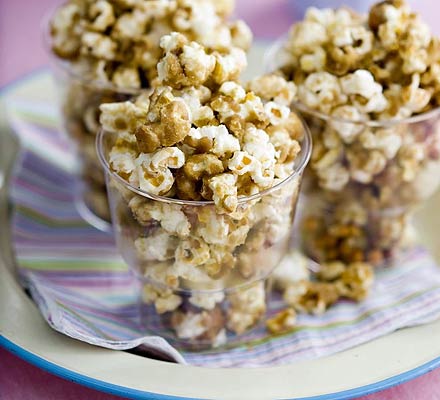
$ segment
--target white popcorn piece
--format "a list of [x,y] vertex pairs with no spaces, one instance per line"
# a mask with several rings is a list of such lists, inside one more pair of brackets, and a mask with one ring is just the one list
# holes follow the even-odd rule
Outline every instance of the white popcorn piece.
[[183,299],[179,296],[175,294],[171,294],[171,295],[164,297],[158,297],[154,302],[155,307],[156,311],[158,314],[162,314],[176,310],[181,304]]
[[181,339],[189,339],[196,338],[200,336],[206,332],[207,328],[205,324],[205,319],[202,313],[195,313],[189,312],[184,314],[180,324],[174,327],[177,337]]
[[102,34],[93,32],[87,32],[82,35],[81,40],[82,45],[81,50],[84,54],[88,55],[89,54],[97,58],[111,61],[115,59],[116,55],[117,45],[111,38]]
[[112,81],[117,87],[124,88],[141,88],[141,83],[138,70],[136,68],[128,67],[123,67],[121,66],[117,68],[112,77]]
[[140,38],[144,34],[148,18],[145,14],[134,8],[133,12],[127,12],[119,16],[113,28],[112,33],[113,36],[129,40],[135,38]]
[[259,161],[264,169],[268,169],[273,168],[275,163],[276,153],[275,149],[273,145],[270,141],[268,134],[264,131],[256,128],[252,126],[246,130],[243,141],[242,150],[246,152],[254,157]]
[[214,309],[217,303],[220,303],[225,299],[224,292],[218,291],[220,292],[205,293],[201,292],[197,292],[192,295],[189,300],[190,303],[195,306],[206,310],[210,310]]
[[134,243],[138,257],[142,260],[147,261],[154,261],[152,260],[165,261],[174,258],[175,251],[177,246],[177,238],[171,236],[165,231],[160,231],[159,231],[150,236],[146,237],[140,237],[136,239]]
[[306,105],[314,109],[318,109],[324,112],[328,112],[333,107],[346,101],[346,96],[342,93],[338,78],[327,72],[316,72],[309,75],[304,82],[298,89],[298,94],[299,100],[303,102]]
[[236,151],[240,150],[240,144],[237,138],[229,132],[225,125],[221,125],[214,127],[214,126],[198,128],[204,131],[211,130],[214,139],[213,146],[211,152],[220,157],[221,157],[229,153],[233,153]]
[[236,185],[237,179],[236,175],[228,173],[224,173],[215,176],[209,179],[208,183],[209,187],[213,192],[213,200],[215,204],[219,210],[225,210],[228,212],[233,212],[236,210],[238,202],[237,195],[237,187]]
[[359,95],[367,99],[371,99],[375,94],[382,92],[382,87],[379,83],[375,82],[373,75],[367,70],[360,69],[351,74],[348,74],[340,79],[341,86],[344,93],[348,95]]
[[308,72],[314,72],[322,70],[325,67],[327,58],[325,50],[321,47],[314,47],[313,52],[305,54],[300,57],[300,66],[303,71]]
[[210,284],[215,281],[211,278],[209,276],[202,267],[195,267],[187,263],[176,260],[172,268],[172,273],[176,276],[186,280],[187,281],[193,283],[206,284]]
[[163,147],[153,153],[149,154],[140,154],[139,159],[142,157],[144,165],[153,170],[160,170],[166,168],[176,169],[180,168],[184,165],[185,161],[185,155],[179,148],[175,147]]
[[223,83],[220,87],[219,92],[227,96],[231,97],[235,100],[239,102],[245,99],[246,95],[246,92],[242,86],[235,82],[231,81],[228,81]]
[[365,27],[361,26],[346,26],[337,24],[333,28],[331,34],[331,39],[334,45],[338,47],[342,47],[349,46],[354,49],[354,52],[359,55],[364,55],[368,53],[372,50],[374,37],[372,33],[368,31]]
[[384,156],[382,152],[376,150],[372,150],[364,154],[360,154],[356,152],[347,151],[347,158],[350,163],[350,174],[352,179],[358,182],[363,183],[370,183],[374,176],[382,172],[386,165],[387,161],[386,157]]
[[[158,262],[157,259],[154,263],[150,262],[146,265],[144,269],[143,274],[145,278],[162,285],[167,289],[160,290],[169,294],[172,293],[171,289],[176,289],[179,284],[179,280],[172,267],[173,263],[172,258],[163,262]],[[150,296],[151,300],[155,300],[158,297],[151,294]],[[160,291],[157,286],[155,292]],[[144,260],[147,261],[152,261],[150,260]]]
[[258,321],[266,311],[266,297],[264,283],[260,282],[246,289],[238,290],[237,292],[227,296],[231,306],[227,313],[227,324],[228,328],[238,334],[241,334],[257,323]]
[[183,238],[189,236],[191,225],[182,209],[182,207],[176,204],[169,204],[149,201],[145,201],[137,196],[130,200],[129,206],[136,216],[137,219],[144,223],[148,223],[151,219],[160,222],[162,228],[169,233]]
[[101,32],[103,32],[114,23],[115,17],[112,5],[108,1],[102,0],[98,0],[91,5],[89,11],[89,15],[93,20],[90,26],[92,29]]
[[206,263],[210,258],[210,249],[208,244],[201,239],[196,237],[191,237],[181,241],[178,245],[176,249],[175,254],[176,263],[189,265],[190,266],[198,266]]
[[373,132],[367,129],[359,136],[359,140],[363,147],[370,150],[375,149],[379,150],[385,155],[387,159],[391,160],[395,157],[402,144],[402,139],[400,135],[392,128],[388,129],[378,129]]
[[338,121],[334,119],[331,119],[330,122],[331,127],[335,130],[345,143],[352,143],[356,138],[360,134],[364,128],[364,124],[360,123],[365,117],[359,112],[357,108],[349,105],[344,105],[335,108],[332,112],[332,116],[346,120],[353,121],[353,123],[347,122]]
[[230,26],[231,30],[231,42],[233,46],[241,48],[245,50],[249,49],[252,43],[253,35],[251,30],[249,26],[241,20],[237,20]]
[[239,175],[243,175],[247,173],[256,171],[261,169],[261,163],[254,157],[245,151],[236,151],[231,159],[228,160],[228,168],[232,171]]
[[327,168],[318,170],[317,173],[319,180],[320,185],[325,189],[332,191],[340,191],[346,186],[350,179],[350,174],[346,167],[336,162]]
[[275,269],[273,273],[273,278],[275,287],[279,290],[284,290],[288,286],[302,280],[309,280],[310,276],[309,265],[309,261],[306,257],[296,250],[290,250],[283,258],[279,264]]
[[265,104],[264,107],[266,114],[269,118],[270,123],[275,126],[279,125],[283,123],[287,120],[289,116],[291,111],[289,107],[270,101]]
[[139,158],[135,160],[136,168],[131,175],[129,181],[131,184],[137,186],[142,190],[148,193],[156,195],[162,195],[168,192],[172,188],[174,181],[174,177],[169,169],[165,168],[158,170],[152,170],[144,166],[144,160]]
[[[261,99],[251,93],[248,93],[244,101],[240,103],[240,110],[237,115],[244,120],[251,120],[260,113],[264,113],[264,106]],[[235,114],[234,110],[226,111],[225,116],[231,116]]]
[[211,216],[209,223],[199,224],[196,231],[199,236],[207,243],[212,244],[228,244],[228,236],[230,232],[229,226],[225,219],[223,215],[218,215],[212,209]]
[[114,133],[134,132],[143,119],[147,116],[147,110],[137,106],[133,103],[128,101],[126,102],[101,104],[100,107],[101,114],[100,115],[100,122],[104,130]]
[[214,74],[214,78],[217,83],[221,84],[225,82],[233,79],[237,79],[242,71],[247,67],[247,60],[246,53],[242,49],[233,47],[228,54],[224,55],[217,54],[215,55],[216,63]]
[[127,147],[114,146],[111,150],[109,154],[109,163],[112,169],[119,174],[130,175],[136,167],[135,163],[136,155],[136,151]]
[[294,25],[289,33],[289,42],[293,45],[292,49],[294,53],[302,52],[302,51],[314,48],[321,45],[327,41],[327,33],[325,27],[320,24],[320,23],[308,21],[304,21]]
[[423,110],[428,104],[431,98],[431,95],[429,91],[420,87],[420,74],[413,74],[412,77],[411,84],[403,89],[401,92],[401,96],[403,101],[403,106],[409,110],[411,114],[419,112]]
[[214,114],[212,109],[208,106],[202,106],[200,99],[196,95],[195,90],[191,90],[183,93],[181,97],[185,104],[188,108],[191,122],[194,124],[205,121],[209,121],[214,118]]

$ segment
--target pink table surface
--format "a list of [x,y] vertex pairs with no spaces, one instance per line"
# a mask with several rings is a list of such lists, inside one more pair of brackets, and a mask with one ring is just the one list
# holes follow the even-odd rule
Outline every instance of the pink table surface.
[[[47,57],[40,42],[40,21],[47,10],[60,3],[60,0],[0,0],[0,87],[39,67],[47,65]],[[0,400],[42,400],[63,399],[81,400],[85,399],[104,400],[115,400],[119,397],[104,394],[54,376],[27,363],[3,349],[0,348]],[[274,38],[285,32],[294,18],[291,5],[287,0],[237,0],[239,16],[243,17],[252,27],[257,37]],[[364,397],[361,400],[440,400],[440,368],[414,380],[384,391]],[[440,3],[436,0],[412,0],[414,5],[431,25],[436,33],[440,32],[438,21],[440,14]],[[301,2],[306,0],[291,0]],[[345,3],[350,5],[350,0]],[[321,4],[315,0],[315,4]]]

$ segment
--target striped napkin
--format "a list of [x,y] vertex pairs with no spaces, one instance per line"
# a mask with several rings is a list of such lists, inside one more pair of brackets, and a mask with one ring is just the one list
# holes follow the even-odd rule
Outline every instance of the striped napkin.
[[[414,249],[399,266],[378,271],[376,282],[370,297],[360,305],[342,300],[321,317],[300,315],[296,329],[288,334],[269,336],[263,326],[247,335],[245,342],[228,348],[194,353],[177,351],[163,339],[158,337],[145,337],[138,321],[133,279],[118,254],[111,236],[100,232],[89,226],[79,216],[74,205],[74,162],[65,142],[58,133],[53,103],[29,101],[24,98],[16,97],[8,102],[11,125],[22,140],[24,148],[12,186],[12,201],[15,206],[13,220],[13,238],[21,277],[25,286],[29,289],[43,316],[51,327],[69,336],[95,345],[119,350],[133,348],[142,344],[166,354],[177,362],[210,367],[253,367],[275,365],[326,356],[361,344],[401,328],[427,323],[440,317],[440,270],[428,253],[422,248]],[[275,295],[269,306],[269,316],[283,308],[282,302]]]

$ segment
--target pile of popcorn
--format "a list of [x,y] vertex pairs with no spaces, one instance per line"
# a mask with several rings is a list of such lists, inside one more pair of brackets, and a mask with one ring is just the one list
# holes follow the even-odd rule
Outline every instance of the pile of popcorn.
[[[355,262],[348,264],[338,261],[334,261],[320,264],[313,275],[310,270],[309,261],[293,250],[286,257],[275,270],[273,276],[275,290],[279,291],[289,307],[267,320],[266,325],[270,333],[279,334],[287,332],[295,328],[297,313],[307,313],[315,315],[320,315],[341,298],[357,301],[362,301],[367,297],[374,281],[374,270],[370,264],[362,262]],[[296,264],[292,269],[292,262]]]
[[157,78],[157,65],[162,55],[159,43],[161,37],[173,31],[181,32],[186,37],[222,54],[232,54],[236,57],[244,57],[243,52],[251,46],[252,34],[248,26],[241,20],[228,20],[234,8],[234,0],[71,0],[58,8],[50,22],[50,45],[59,69],[56,74],[62,91],[62,114],[66,131],[77,146],[81,165],[82,181],[84,185],[83,196],[89,209],[104,220],[110,221],[104,177],[95,152],[95,138],[99,128],[99,105],[107,102],[128,100],[132,95],[152,87]]
[[[218,341],[223,327],[235,333],[242,333],[259,322],[265,311],[265,293],[263,281],[278,263],[288,247],[301,174],[292,175],[296,168],[295,164],[304,154],[301,145],[304,133],[302,123],[289,106],[295,95],[294,85],[277,76],[269,75],[257,78],[243,87],[237,80],[247,62],[244,52],[238,49],[228,52],[212,51],[175,31],[159,40],[164,55],[157,64],[158,75],[157,84],[152,90],[131,101],[100,105],[102,128],[115,137],[107,158],[110,168],[124,180],[123,184],[113,177],[108,187],[115,211],[113,222],[123,234],[121,239],[124,254],[139,268],[141,274],[153,283],[146,291],[146,301],[153,303],[158,314],[172,313],[171,323],[179,338]],[[186,301],[180,290],[220,290],[220,296],[198,294]],[[253,287],[231,293],[224,298],[222,290],[255,282]],[[154,200],[127,189],[127,185],[143,191],[162,199]],[[205,201],[201,205],[190,201]]]
[[234,0],[72,0],[59,8],[51,21],[50,32],[52,39],[52,50],[58,57],[69,61],[76,72],[96,82],[109,83],[118,88],[150,88],[157,75],[156,66],[163,54],[158,42],[162,36],[174,31],[183,33],[190,41],[195,41],[212,50],[227,51],[235,47],[247,50],[252,42],[252,34],[248,26],[241,20],[231,21],[226,20],[234,10]]
[[381,264],[383,260],[391,257],[404,242],[405,225],[411,209],[432,194],[440,182],[440,121],[436,111],[409,122],[403,119],[430,111],[440,105],[440,41],[432,35],[427,25],[402,0],[388,0],[375,4],[365,18],[344,7],[338,10],[309,8],[304,20],[292,26],[287,40],[277,54],[278,73],[295,84],[297,89],[296,104],[303,110],[312,132],[314,147],[306,187],[309,198],[324,199],[324,204],[306,223],[314,229],[307,231],[308,248],[318,249],[319,261],[341,260],[345,262],[364,261]]

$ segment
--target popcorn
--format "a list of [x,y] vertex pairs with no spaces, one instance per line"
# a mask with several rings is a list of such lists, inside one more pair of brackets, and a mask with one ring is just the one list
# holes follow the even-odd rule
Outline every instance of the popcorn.
[[210,256],[210,252],[209,247],[204,241],[198,238],[192,237],[194,238],[189,238],[180,242],[176,250],[175,255],[176,261],[188,265],[197,266],[201,265],[205,263],[209,260]]
[[[240,20],[227,22],[225,16],[231,12],[234,3],[222,5],[217,2],[209,2],[197,0],[180,0],[137,2],[119,0],[117,4],[104,0],[78,5],[72,0],[58,9],[51,21],[52,48],[58,57],[70,59],[73,64],[83,62],[90,65],[94,61],[87,56],[92,55],[94,59],[113,61],[116,69],[132,68],[137,74],[133,81],[138,82],[145,88],[151,86],[151,82],[156,76],[156,66],[161,56],[160,38],[173,32],[183,34],[186,41],[199,43],[212,51],[228,52],[232,49],[248,49],[252,40],[252,34],[246,24]],[[206,65],[199,60],[215,59],[210,56],[203,57],[193,45],[189,44],[180,58],[186,68],[196,74],[200,72],[196,67]],[[123,87],[120,79],[112,79],[109,75],[106,80],[117,82]],[[112,75],[110,69],[107,74]],[[140,77],[147,77],[146,81]],[[169,57],[175,61],[175,57]]]
[[367,113],[372,112],[379,112],[384,110],[388,104],[382,93],[382,87],[374,81],[374,77],[369,71],[360,69],[353,73],[347,75],[340,80],[342,89],[343,92],[348,95],[357,95],[361,96],[367,100],[366,104],[358,101],[354,101],[355,106],[362,111]]
[[280,76],[274,75],[263,75],[263,76],[255,78],[248,83],[248,89],[254,92],[258,96],[267,101],[274,101],[279,104],[284,105],[290,105],[296,94],[297,89],[295,84],[292,82],[288,82]]
[[170,296],[162,297],[158,297],[155,301],[154,303],[156,311],[159,314],[164,314],[164,313],[176,310],[180,305],[182,302],[182,300],[180,296],[173,294],[168,295]]
[[186,216],[178,206],[164,203],[160,203],[153,201],[145,200],[140,197],[134,197],[129,201],[129,206],[135,216],[137,221],[143,225],[149,225],[152,220],[159,222],[164,230],[171,234],[174,234],[180,237],[187,237],[189,234],[191,225]]
[[117,87],[124,88],[141,88],[141,81],[139,77],[138,71],[134,68],[128,67],[118,67],[115,71],[112,77],[112,81]]
[[215,292],[213,293],[206,293],[208,294],[200,293],[195,293],[190,297],[189,302],[195,306],[201,308],[208,310],[213,310],[217,303],[221,303],[225,297],[223,292]]
[[176,317],[174,317],[173,326],[176,332],[178,338],[183,339],[191,339],[196,338],[200,336],[206,332],[207,328],[205,321],[206,313],[192,313],[190,312],[185,314],[182,313],[176,314]]
[[228,173],[223,173],[213,177],[208,180],[208,184],[209,188],[213,191],[213,199],[220,212],[221,211],[228,212],[233,212],[236,210],[238,202],[237,195],[237,187],[235,186],[237,179],[235,175]]
[[116,58],[117,43],[112,40],[106,36],[101,34],[92,32],[88,32],[83,35],[81,41],[82,45],[81,48],[81,53],[88,56],[92,56],[106,60],[111,61]]
[[103,104],[98,108],[101,110],[100,121],[102,128],[110,132],[118,133],[131,132],[135,131],[140,124],[140,122],[147,114],[145,110],[136,106],[136,105],[128,101],[127,102]]
[[320,24],[315,22],[309,21],[305,21],[294,25],[289,33],[289,43],[295,43],[295,48],[292,47],[292,50],[299,53],[305,50],[312,49],[325,43],[327,39],[326,29]]
[[356,107],[346,105],[335,107],[335,109],[332,112],[332,116],[345,120],[354,121],[354,123],[338,121],[337,119],[331,119],[330,124],[337,133],[345,143],[352,143],[364,128],[362,124],[356,124],[356,120],[357,121],[361,122],[363,117]]
[[339,282],[338,280],[337,286],[342,296],[350,298],[359,301],[365,299],[373,283],[374,275],[373,268],[368,264],[359,262],[351,264],[342,274]]
[[314,72],[322,70],[326,66],[327,57],[326,53],[322,47],[316,47],[312,53],[305,54],[300,57],[300,66],[303,71],[310,72]]
[[239,48],[232,48],[229,54],[225,55],[215,54],[215,67],[213,73],[213,78],[216,83],[221,84],[225,82],[238,79],[240,74],[247,66],[247,60],[245,52]]
[[161,82],[176,88],[180,88],[183,86],[196,86],[201,85],[206,81],[216,65],[215,56],[207,54],[202,46],[195,42],[189,43],[185,36],[176,32],[174,32],[161,38],[160,46],[165,50],[165,55],[157,65],[158,77]]
[[316,72],[309,75],[304,82],[305,83],[298,88],[298,97],[301,102],[314,109],[318,109],[324,112],[328,112],[331,107],[342,103],[346,100],[342,92],[340,84],[337,78],[329,73],[325,72]]
[[296,321],[296,311],[292,308],[287,308],[266,321],[266,326],[269,332],[273,334],[277,334],[284,333],[290,330],[295,327]]
[[153,260],[164,261],[174,258],[174,254],[177,246],[177,240],[175,237],[171,236],[165,231],[160,230],[147,238],[141,237],[137,238],[134,243],[137,253],[138,257],[142,260],[149,261]]
[[308,282],[305,286],[305,292],[301,294],[298,300],[293,303],[288,303],[300,312],[305,312],[317,315],[324,313],[326,309],[337,301],[339,297],[338,289],[331,283],[317,282]]
[[256,323],[266,311],[265,292],[264,283],[259,282],[254,284],[248,288],[239,290],[235,293],[229,295],[228,299],[230,303],[230,308],[227,313],[227,328],[238,334],[242,333],[248,329]]
[[[311,220],[316,227],[305,231],[305,247],[314,259],[324,264],[331,263],[338,270],[328,283],[336,284],[338,274],[355,262],[370,262],[377,266],[391,260],[399,249],[405,245],[402,212],[407,217],[412,210],[438,181],[431,164],[429,153],[437,160],[437,138],[440,134],[434,117],[422,114],[436,108],[440,99],[439,71],[439,40],[432,35],[427,25],[402,0],[380,2],[372,7],[367,18],[345,9],[333,10],[309,9],[303,20],[293,26],[275,64],[280,66],[274,73],[294,83],[298,90],[293,100],[300,104],[312,132],[314,145],[306,187],[308,201],[321,201]],[[287,145],[287,134],[270,126],[268,132],[277,152],[281,152]],[[406,120],[419,114],[420,118]],[[359,300],[363,295],[353,295]],[[284,168],[279,168],[281,175]]]

